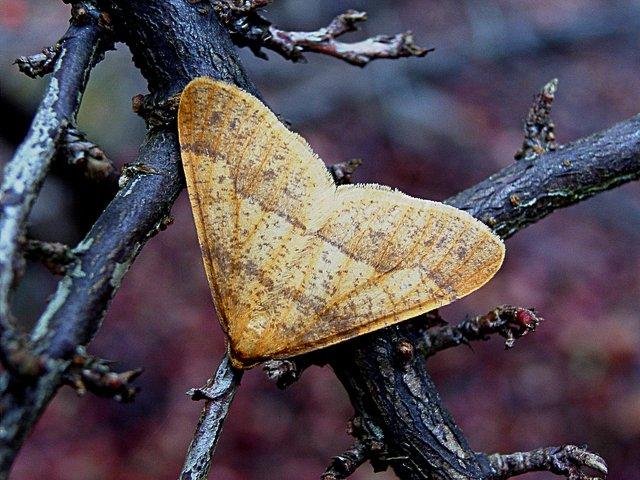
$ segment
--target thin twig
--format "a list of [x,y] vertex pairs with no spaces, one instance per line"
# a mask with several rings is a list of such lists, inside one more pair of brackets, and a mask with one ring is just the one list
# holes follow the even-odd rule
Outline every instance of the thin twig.
[[442,350],[464,344],[468,344],[472,341],[487,340],[490,335],[497,333],[505,338],[505,348],[511,348],[515,344],[515,340],[535,330],[542,319],[533,310],[505,305],[497,307],[486,314],[464,321],[456,326],[447,326],[437,327],[426,331],[424,335],[424,343],[421,347],[422,353],[426,356],[430,356]]
[[44,48],[41,53],[28,56],[21,56],[14,61],[20,71],[31,78],[41,77],[53,71],[55,61],[61,49],[60,43],[56,43],[55,45]]
[[558,447],[546,447],[527,452],[519,452],[511,454],[494,454],[486,456],[489,462],[492,471],[488,479],[493,480],[503,480],[522,474],[539,471],[546,471],[563,476],[570,480],[597,480],[601,477],[588,476],[583,470],[588,468],[606,476],[608,471],[605,461],[599,456],[590,452],[585,448],[572,445],[565,445]]
[[267,58],[261,48],[267,48],[294,62],[305,61],[304,52],[312,52],[327,55],[343,60],[350,64],[363,67],[375,59],[395,59],[405,57],[422,57],[434,50],[418,47],[414,42],[411,32],[399,33],[395,35],[379,35],[358,42],[348,43],[335,40],[340,36],[357,30],[357,23],[365,21],[367,17],[366,12],[350,10],[335,17],[328,26],[314,31],[286,31],[278,28],[256,11],[267,2],[245,2],[242,8],[234,7],[232,2],[225,0],[218,0],[215,5],[220,17],[228,27],[235,42],[240,46],[248,46],[258,57]]
[[116,187],[118,182],[118,174],[116,169],[112,162],[101,148],[92,142],[88,141],[85,134],[74,127],[68,126],[65,130],[63,135],[60,141],[59,154],[68,164],[81,171],[85,178],[98,183],[109,183]]
[[365,444],[358,441],[341,454],[332,458],[328,467],[321,476],[321,480],[343,480],[347,478],[352,474],[367,460],[368,456],[367,448]]
[[555,125],[550,116],[552,106],[558,86],[558,79],[551,79],[534,98],[533,104],[528,112],[523,128],[524,132],[524,138],[522,148],[515,153],[514,158],[517,160],[526,159],[530,160],[535,158],[545,152],[556,150],[557,146],[555,132]]
[[71,387],[81,396],[89,392],[101,397],[112,398],[118,402],[127,403],[132,401],[139,389],[131,384],[143,371],[141,368],[118,373],[112,370],[112,362],[88,355],[83,347],[79,347],[78,352],[72,360],[68,370],[64,373],[63,382]]
[[229,408],[242,377],[243,371],[234,368],[231,364],[227,355],[225,355],[215,374],[207,383],[205,387],[191,390],[187,393],[194,400],[205,400],[205,405],[200,416],[193,439],[188,449],[186,458],[178,480],[206,480],[211,465],[211,461]]

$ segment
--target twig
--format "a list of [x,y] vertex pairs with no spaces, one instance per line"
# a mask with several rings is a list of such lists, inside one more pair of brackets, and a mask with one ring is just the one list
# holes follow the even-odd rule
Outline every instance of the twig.
[[330,464],[326,470],[321,476],[321,480],[343,480],[347,478],[357,470],[368,458],[367,448],[363,443],[356,441],[351,447],[341,454],[332,458]]
[[555,133],[555,125],[550,116],[551,108],[558,86],[558,79],[551,79],[535,97],[532,105],[528,113],[523,127],[524,133],[524,141],[521,149],[517,151],[514,157],[517,160],[525,159],[530,160],[535,158],[543,153],[557,149]]
[[608,470],[605,461],[599,456],[590,452],[584,447],[579,447],[572,445],[541,448],[528,452],[519,452],[511,454],[494,454],[486,456],[493,472],[488,479],[495,480],[502,480],[523,474],[538,471],[548,471],[557,475],[561,475],[570,480],[596,480],[600,478],[587,475],[583,472],[583,468],[589,468],[606,476]]
[[328,55],[345,61],[353,65],[363,67],[375,59],[395,59],[405,57],[422,57],[434,50],[421,48],[415,45],[411,32],[400,33],[392,36],[379,35],[358,42],[348,43],[337,41],[336,38],[346,33],[356,31],[358,22],[366,21],[367,13],[350,9],[334,18],[328,26],[315,31],[285,31],[274,26],[256,11],[267,2],[249,2],[241,9],[231,7],[232,2],[221,0],[216,3],[216,10],[229,29],[235,42],[240,46],[248,46],[257,56],[267,59],[266,55],[261,51],[262,47],[269,49],[294,62],[305,61],[304,52],[312,52]]
[[115,188],[118,182],[118,174],[113,164],[102,149],[95,144],[87,140],[85,134],[74,127],[68,126],[65,130],[60,142],[59,155],[63,157],[68,164],[81,171],[84,177],[94,182],[103,182],[112,184]]
[[56,43],[55,45],[44,48],[41,53],[28,56],[21,56],[14,61],[20,71],[31,78],[41,77],[53,71],[55,61],[61,49],[60,43]]
[[263,364],[263,370],[269,379],[275,382],[278,388],[285,389],[297,381],[306,369],[313,365],[321,365],[326,364],[325,354],[319,355],[312,354],[314,353],[298,357],[284,360],[274,360],[268,361]]
[[68,246],[57,242],[48,242],[32,239],[27,239],[24,245],[25,258],[29,260],[42,262],[47,269],[56,275],[64,275],[67,271],[68,267],[76,260],[76,256]]
[[241,380],[243,371],[233,368],[226,354],[214,375],[207,383],[206,387],[190,390],[188,393],[194,401],[205,399],[205,405],[200,416],[193,439],[188,449],[186,458],[178,480],[206,480],[211,465],[211,461],[230,405]]
[[0,348],[13,333],[10,309],[10,295],[16,276],[22,269],[23,261],[19,247],[27,219],[52,160],[62,131],[69,122],[74,122],[91,69],[103,56],[106,49],[110,48],[111,41],[103,35],[97,24],[98,11],[90,2],[82,2],[87,19],[81,23],[73,22],[62,39],[58,42],[60,51],[56,58],[53,75],[26,137],[6,166],[0,193],[0,271]]
[[101,397],[112,398],[119,402],[127,403],[132,401],[139,389],[131,384],[144,370],[136,369],[118,373],[111,369],[112,362],[95,357],[87,355],[84,348],[80,347],[63,376],[63,382],[73,388],[81,396],[85,395],[87,391]]
[[640,178],[640,115],[637,115],[606,130],[566,145],[555,151],[546,153],[533,160],[523,160],[513,163],[476,185],[446,200],[446,203],[466,211],[491,227],[496,234],[505,239],[560,208],[567,207],[599,193]]
[[505,305],[496,308],[484,315],[477,316],[463,322],[456,326],[444,326],[426,331],[424,335],[424,343],[421,347],[422,353],[426,356],[430,356],[442,350],[479,340],[487,340],[491,334],[497,333],[505,338],[505,348],[511,348],[515,344],[515,340],[534,330],[542,319],[533,310]]

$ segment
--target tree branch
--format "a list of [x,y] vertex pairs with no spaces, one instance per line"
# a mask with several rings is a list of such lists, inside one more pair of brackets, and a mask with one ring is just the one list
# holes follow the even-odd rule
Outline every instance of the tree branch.
[[584,447],[579,447],[572,445],[541,448],[528,452],[519,452],[511,454],[477,454],[488,462],[491,472],[487,478],[491,480],[502,480],[523,474],[538,471],[546,471],[563,476],[570,480],[595,480],[599,478],[588,476],[583,472],[583,468],[589,468],[604,475],[608,473],[607,465],[602,458],[590,452]]
[[556,151],[547,153],[532,160],[525,159],[511,164],[485,180],[445,201],[449,204],[468,212],[488,225],[501,237],[505,239],[558,209],[572,205],[599,193],[640,178],[640,115],[637,115],[606,130],[564,146]]
[[536,329],[542,318],[536,315],[533,310],[505,305],[496,308],[484,315],[477,316],[471,319],[464,321],[456,326],[443,326],[428,330],[424,334],[424,341],[420,347],[421,353],[426,356],[431,356],[439,351],[449,348],[479,340],[487,340],[490,335],[497,333],[506,339],[505,346],[509,349],[515,344],[515,340]]
[[206,480],[210,468],[213,455],[229,408],[242,377],[244,371],[235,369],[230,363],[229,358],[225,355],[215,374],[207,383],[205,387],[191,390],[188,393],[193,400],[206,400],[192,441],[188,449],[186,458],[178,480]]
[[81,2],[82,14],[74,17],[69,28],[60,41],[53,69],[53,75],[25,139],[5,167],[0,194],[0,360],[6,356],[2,351],[10,337],[15,336],[10,311],[10,292],[23,267],[20,245],[27,219],[54,156],[61,133],[68,124],[74,122],[90,72],[93,66],[103,58],[105,52],[113,43],[98,26],[99,13],[91,2]]
[[312,52],[331,56],[356,66],[363,67],[375,59],[395,59],[405,57],[422,57],[434,50],[418,47],[414,42],[411,32],[400,33],[392,36],[386,35],[379,35],[358,42],[348,43],[337,41],[336,38],[349,32],[358,31],[357,23],[368,20],[366,12],[350,10],[335,17],[328,26],[314,31],[285,31],[274,26],[268,20],[258,13],[258,9],[266,5],[267,1],[261,0],[245,2],[239,8],[233,0],[218,0],[215,5],[220,17],[228,27],[237,46],[247,46],[258,56],[264,59],[268,58],[261,49],[263,47],[276,52],[284,58],[294,62],[305,61],[304,52]]

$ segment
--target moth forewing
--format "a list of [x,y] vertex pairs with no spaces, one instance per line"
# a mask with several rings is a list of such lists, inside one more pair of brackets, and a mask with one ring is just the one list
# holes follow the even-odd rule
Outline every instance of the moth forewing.
[[377,185],[335,187],[323,163],[300,136],[288,130],[258,99],[234,86],[200,77],[189,84],[181,96],[178,125],[184,171],[206,271],[219,318],[228,337],[232,362],[243,369],[270,358],[284,358],[318,349],[370,332],[447,304],[478,289],[496,273],[504,258],[504,244],[489,228],[466,213],[444,204],[415,198]]

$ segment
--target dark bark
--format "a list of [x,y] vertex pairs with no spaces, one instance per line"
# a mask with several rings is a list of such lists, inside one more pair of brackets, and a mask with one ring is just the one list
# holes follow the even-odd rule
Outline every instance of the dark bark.
[[229,408],[234,397],[244,372],[236,369],[230,363],[229,358],[225,355],[215,374],[207,383],[205,387],[191,390],[189,393],[193,400],[205,400],[205,405],[199,419],[193,439],[189,447],[185,461],[179,477],[180,480],[206,480],[211,464],[213,455]]
[[467,211],[488,225],[500,236],[506,239],[528,225],[537,221],[559,208],[569,206],[603,191],[640,178],[640,115],[637,115],[608,129],[564,146],[555,151],[530,160],[521,160],[510,165],[476,185],[445,201],[449,204]]

